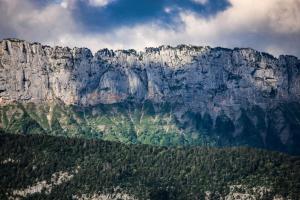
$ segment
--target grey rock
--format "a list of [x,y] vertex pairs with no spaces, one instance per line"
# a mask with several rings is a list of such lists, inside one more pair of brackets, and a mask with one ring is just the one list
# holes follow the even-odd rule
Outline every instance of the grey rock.
[[[50,47],[15,39],[0,40],[0,104],[8,104],[12,102],[42,102],[57,98],[68,105],[73,104],[84,106],[95,105],[102,103],[109,104],[127,101],[141,102],[148,100],[158,103],[163,102],[168,102],[174,105],[178,105],[175,113],[180,121],[184,121],[183,114],[188,111],[202,114],[209,113],[215,123],[217,116],[226,115],[235,124],[235,129],[232,134],[235,137],[243,133],[243,128],[239,123],[243,110],[248,111],[257,105],[265,114],[266,127],[260,131],[261,137],[265,138],[269,121],[267,116],[269,111],[284,103],[299,102],[300,98],[300,61],[296,57],[283,55],[277,58],[265,53],[259,52],[249,48],[242,48],[228,49],[180,45],[176,47],[162,46],[155,48],[146,48],[144,52],[137,52],[133,50],[122,50],[114,51],[106,49],[100,50],[93,56],[90,50],[85,48]],[[281,111],[276,111],[278,133],[282,143],[287,143],[291,135],[290,127],[285,120]],[[251,123],[256,127],[258,123],[257,114],[249,115]],[[295,134],[300,134],[298,129]]]

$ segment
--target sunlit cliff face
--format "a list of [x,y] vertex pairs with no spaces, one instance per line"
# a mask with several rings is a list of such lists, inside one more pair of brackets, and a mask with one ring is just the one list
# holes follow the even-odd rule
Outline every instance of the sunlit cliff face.
[[[64,105],[74,105],[86,107],[102,104],[142,104],[150,102],[156,105],[154,111],[159,113],[162,108],[158,105],[167,103],[172,107],[170,115],[176,116],[178,132],[188,132],[193,131],[196,122],[192,122],[193,114],[199,114],[201,120],[206,114],[210,117],[211,131],[225,132],[228,137],[239,137],[249,130],[255,133],[257,138],[262,138],[261,144],[267,144],[268,133],[277,135],[281,142],[288,145],[293,141],[298,128],[297,118],[298,103],[300,96],[300,86],[299,59],[293,56],[281,56],[277,58],[265,53],[259,52],[249,48],[237,48],[233,49],[202,47],[187,45],[180,45],[176,47],[162,46],[155,48],[148,48],[140,53],[134,50],[120,50],[116,51],[105,49],[100,50],[94,55],[86,48],[51,47],[42,45],[37,43],[33,44],[23,41],[10,39],[1,41],[0,47],[1,75],[1,105],[8,105],[15,102],[24,103],[47,103],[59,100]],[[249,129],[249,123],[253,128]],[[178,124],[183,124],[181,128]]]

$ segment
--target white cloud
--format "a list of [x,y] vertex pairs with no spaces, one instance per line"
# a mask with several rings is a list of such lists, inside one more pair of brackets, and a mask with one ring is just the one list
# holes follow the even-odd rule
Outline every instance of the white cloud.
[[[192,12],[181,10],[179,17],[182,22],[181,26],[175,29],[171,29],[154,21],[132,26],[123,26],[115,29],[107,33],[89,33],[75,21],[70,10],[64,8],[59,5],[51,5],[39,10],[26,0],[22,1],[12,0],[0,0],[0,24],[1,34],[7,34],[12,33],[21,38],[29,40],[35,40],[47,43],[51,45],[82,46],[91,48],[94,52],[101,48],[111,48],[115,49],[128,48],[142,49],[146,46],[158,46],[164,44],[176,45],[183,43],[197,45],[204,45],[230,47],[250,47],[275,54],[292,54],[300,56],[300,1],[298,0],[241,0],[230,0],[231,6],[214,16],[209,18],[204,18]],[[73,0],[64,0],[70,2]]]
[[173,9],[170,7],[165,7],[164,10],[165,13],[171,13]]
[[75,6],[77,0],[61,0],[60,6],[66,9],[73,9]]
[[204,5],[205,4],[209,1],[207,0],[192,0],[193,2]]
[[88,0],[88,1],[91,6],[102,7],[106,6],[107,5],[113,1],[114,0]]
[[1,29],[0,37],[18,37],[22,39],[33,40],[42,42],[46,40],[45,39],[54,41],[51,43],[53,44],[56,42],[58,37],[62,34],[68,32],[72,32],[78,29],[70,11],[65,9],[58,4],[52,4],[48,6],[41,9],[37,7],[29,1],[25,0],[24,1],[12,0],[0,0],[0,31]]
[[[186,25],[185,32],[187,37],[191,38],[191,42],[198,43],[204,41],[209,44],[214,45],[218,45],[231,47],[236,46],[247,46],[259,49],[259,50],[270,51],[275,54],[284,53],[300,54],[298,45],[300,41],[300,0],[285,0],[284,2],[280,0],[242,0],[229,0],[232,6],[222,12],[218,13],[215,17],[207,19],[202,18],[193,13],[186,12],[181,14],[181,18]],[[272,51],[272,49],[276,49],[276,51]],[[295,43],[297,39],[298,43]]]
[[81,1],[86,3],[90,6],[97,7],[104,7],[116,0],[61,0],[60,4],[61,6],[62,7],[66,9],[73,9],[75,6],[77,1]]
[[59,4],[64,8],[68,8],[68,3],[65,1],[63,1]]

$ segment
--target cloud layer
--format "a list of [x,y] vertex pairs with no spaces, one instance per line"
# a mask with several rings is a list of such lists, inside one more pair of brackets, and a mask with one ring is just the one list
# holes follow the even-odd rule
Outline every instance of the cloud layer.
[[[51,45],[74,46],[82,46],[90,48],[94,51],[105,47],[114,49],[125,48],[142,49],[147,46],[158,46],[164,44],[176,45],[182,43],[195,45],[231,47],[251,47],[255,49],[268,52],[277,56],[281,54],[292,54],[300,57],[300,0],[242,0],[228,0],[229,5],[217,11],[212,11],[212,15],[205,14],[209,7],[213,5],[209,1],[187,0],[199,5],[198,10],[179,4],[168,4],[164,1],[163,5],[153,5],[157,9],[161,7],[161,13],[155,16],[155,9],[145,18],[141,21],[134,21],[132,16],[127,18],[136,23],[124,23],[108,26],[109,21],[105,20],[105,23],[101,24],[101,18],[106,16],[119,2],[127,0],[91,0],[87,1],[77,0],[65,0],[39,5],[31,0],[0,0],[0,38],[15,37],[32,41],[37,41]],[[95,18],[82,20],[86,16],[77,14],[80,10],[83,3],[95,13]],[[99,21],[99,29],[91,30],[86,23],[91,19],[95,25]],[[122,17],[126,20],[126,15]]]

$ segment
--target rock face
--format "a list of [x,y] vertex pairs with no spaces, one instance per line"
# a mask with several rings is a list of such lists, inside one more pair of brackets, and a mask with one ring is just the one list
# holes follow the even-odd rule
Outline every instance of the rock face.
[[276,140],[273,144],[294,147],[298,145],[300,138],[300,77],[300,60],[293,56],[281,56],[277,59],[270,55],[247,48],[239,49],[232,49],[201,47],[181,45],[176,47],[164,46],[156,48],[146,48],[144,52],[137,52],[133,50],[121,50],[115,51],[104,49],[97,52],[94,56],[89,49],[83,48],[51,47],[14,39],[0,40],[0,104],[4,105],[14,102],[33,102],[38,103],[58,99],[68,105],[90,106],[100,104],[109,104],[129,101],[141,103],[147,100],[156,103],[169,102],[173,107],[174,113],[180,123],[184,124],[199,123],[190,120],[189,115],[197,115],[201,122],[197,125],[201,130],[218,132],[222,136],[237,138],[242,136],[248,140],[240,140],[242,144],[250,144],[259,140],[262,146]]

